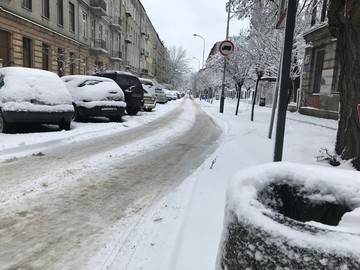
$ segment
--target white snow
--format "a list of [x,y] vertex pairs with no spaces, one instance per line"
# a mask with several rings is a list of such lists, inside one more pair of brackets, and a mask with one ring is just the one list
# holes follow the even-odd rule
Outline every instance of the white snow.
[[[185,270],[214,269],[223,226],[226,192],[229,182],[241,169],[243,173],[254,173],[253,168],[257,168],[257,176],[252,180],[261,184],[261,176],[266,174],[266,165],[263,170],[253,166],[272,162],[274,147],[274,139],[267,139],[271,112],[270,108],[256,106],[254,121],[250,121],[251,104],[244,102],[240,103],[239,115],[235,116],[236,100],[226,99],[224,114],[219,113],[219,100],[214,100],[213,104],[203,101],[195,100],[214,119],[224,132],[220,146],[211,157],[179,186],[148,211],[141,212],[129,219],[120,220],[118,226],[114,225],[111,231],[107,231],[99,241],[104,242],[104,246],[83,269],[110,269]],[[327,162],[316,162],[321,148],[328,148],[330,152],[334,149],[337,121],[314,118],[294,113],[288,113],[286,127],[283,155],[283,161],[295,163],[297,175],[311,178],[309,182],[314,186],[319,180],[325,186],[324,176],[341,188],[342,196],[352,196],[356,200],[359,195],[357,187],[351,180],[360,181],[360,172],[354,171],[348,162],[342,162],[340,166],[334,169]],[[133,116],[124,116],[125,123],[73,123],[70,131],[23,134],[0,134],[0,161],[31,154],[50,147],[122,131],[153,121],[178,105],[182,100],[176,100],[163,105],[159,104],[153,112]],[[195,120],[190,110],[191,106],[186,106],[190,109],[183,111],[181,126],[173,127],[156,138],[149,139],[152,146],[165,142],[178,133],[185,132]],[[359,222],[360,211],[356,209],[344,216],[338,229],[360,233],[356,226]],[[250,185],[239,194],[239,201],[233,201],[234,205],[253,196],[253,190]],[[93,158],[90,162],[97,167],[105,163],[104,158]],[[311,167],[306,166],[316,166],[324,169],[320,176],[312,174]],[[133,144],[126,149],[134,155],[141,147]],[[123,223],[131,225],[126,232],[117,230]],[[319,199],[331,200],[331,197],[320,196]],[[8,195],[7,204],[12,202],[12,196]],[[267,224],[279,230],[278,224]],[[127,155],[118,151],[117,155]],[[360,201],[354,201],[354,205],[358,205]],[[256,204],[251,207],[262,207]],[[74,168],[81,165],[73,164]],[[324,241],[324,247],[328,244]]]
[[54,112],[69,111],[73,111],[73,107],[71,101],[71,96],[67,89],[58,76],[54,73],[44,70],[19,67],[6,67],[0,69],[0,84],[1,88],[0,105],[4,111],[49,111]]

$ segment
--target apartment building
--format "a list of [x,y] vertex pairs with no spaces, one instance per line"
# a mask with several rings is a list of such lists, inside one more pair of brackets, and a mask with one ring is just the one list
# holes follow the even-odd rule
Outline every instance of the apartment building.
[[39,68],[55,72],[59,75],[78,74],[90,74],[104,70],[125,70],[133,73],[138,76],[147,76],[162,81],[164,69],[164,60],[166,49],[148,17],[144,8],[139,0],[1,0],[0,5],[0,56],[4,66],[19,66]]

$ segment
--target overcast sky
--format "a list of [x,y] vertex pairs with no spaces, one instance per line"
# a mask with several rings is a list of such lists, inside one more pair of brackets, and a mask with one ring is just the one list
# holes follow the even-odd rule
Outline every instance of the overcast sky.
[[[199,61],[193,57],[199,58],[201,66],[203,59],[203,47],[204,43],[202,39],[194,36],[194,32],[205,39],[205,60],[214,44],[218,41],[222,41],[226,38],[227,15],[225,7],[227,0],[140,0],[146,10],[147,14],[160,37],[164,42],[165,46],[169,48],[173,46],[182,47],[186,50],[190,66],[196,70],[199,68]],[[237,35],[241,29],[247,26],[247,24],[236,19],[231,19],[229,31],[230,35]]]

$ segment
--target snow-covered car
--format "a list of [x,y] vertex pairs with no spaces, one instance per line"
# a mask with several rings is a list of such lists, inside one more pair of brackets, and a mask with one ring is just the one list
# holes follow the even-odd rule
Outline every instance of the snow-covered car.
[[124,92],[125,96],[126,108],[126,112],[130,115],[136,115],[141,108],[144,104],[144,90],[140,81],[138,77],[137,77],[131,73],[122,71],[105,71],[103,72],[94,74],[94,75],[109,78],[115,81],[121,88]]
[[5,67],[0,69],[0,129],[4,132],[10,131],[13,125],[21,123],[50,124],[54,124],[59,125],[60,129],[70,130],[71,122],[74,111],[72,104],[72,99],[70,94],[61,80],[55,73],[39,69],[19,67]]
[[176,91],[170,90],[169,89],[167,95],[169,99],[173,100],[177,100],[178,99],[178,95]]
[[89,117],[93,116],[108,117],[112,121],[120,121],[125,111],[126,106],[124,94],[122,90],[115,81],[111,79],[97,76],[79,75],[70,75],[61,77],[62,80],[71,94],[75,112],[74,117],[74,121],[82,121]]
[[149,79],[145,78],[139,78],[142,84],[144,91],[144,104],[142,107],[142,109],[146,111],[150,111],[156,107],[156,103],[155,86],[153,81]]
[[155,92],[157,104],[158,103],[164,104],[168,102],[168,99],[164,90],[160,88],[155,88]]

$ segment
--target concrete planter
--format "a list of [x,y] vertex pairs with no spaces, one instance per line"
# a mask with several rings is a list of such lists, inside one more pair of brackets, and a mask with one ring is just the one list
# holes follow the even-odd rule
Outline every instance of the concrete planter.
[[239,172],[230,183],[227,194],[227,200],[223,233],[219,249],[216,269],[292,269],[360,269],[360,172],[323,167],[286,163],[271,163],[247,169]]

